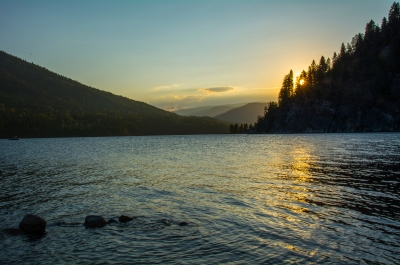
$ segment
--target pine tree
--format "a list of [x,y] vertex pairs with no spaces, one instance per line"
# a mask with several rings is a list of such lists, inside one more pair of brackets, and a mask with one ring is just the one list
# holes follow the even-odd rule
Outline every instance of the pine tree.
[[293,72],[291,69],[289,73],[284,78],[282,86],[279,94],[279,98],[278,100],[280,105],[282,105],[286,104],[289,99],[293,94],[293,85],[294,87],[293,80]]
[[400,19],[400,7],[398,2],[394,2],[391,7],[388,18],[389,20],[389,24],[393,24],[391,25],[398,23],[398,22]]

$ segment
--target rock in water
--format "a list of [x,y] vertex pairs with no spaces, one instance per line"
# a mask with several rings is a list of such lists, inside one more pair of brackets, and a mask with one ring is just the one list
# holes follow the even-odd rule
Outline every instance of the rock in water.
[[105,226],[107,223],[107,221],[101,216],[94,215],[90,215],[85,218],[85,222],[84,224],[86,228],[94,228],[98,227],[99,228]]
[[127,222],[133,220],[133,218],[128,216],[122,215],[119,217],[119,221],[125,223],[123,222]]
[[119,223],[117,221],[113,219],[109,219],[108,222],[108,224],[117,223]]
[[15,236],[17,235],[19,235],[24,232],[21,229],[17,228],[6,228],[8,229],[3,229],[3,232],[9,235]]
[[185,226],[189,224],[188,223],[183,221],[184,222],[181,222],[177,225],[181,226]]
[[20,229],[25,232],[32,233],[41,233],[45,232],[46,223],[47,223],[44,219],[39,216],[32,214],[27,214],[20,223],[19,226]]

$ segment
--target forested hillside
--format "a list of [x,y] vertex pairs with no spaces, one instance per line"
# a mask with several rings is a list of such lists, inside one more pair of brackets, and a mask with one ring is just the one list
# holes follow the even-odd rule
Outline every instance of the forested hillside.
[[257,119],[257,115],[263,113],[264,109],[267,105],[267,103],[252,102],[240,107],[234,108],[226,112],[216,116],[214,116],[214,118],[232,123],[237,123],[246,124],[244,123],[253,124]]
[[278,101],[270,103],[263,116],[259,116],[254,130],[259,133],[274,132],[353,132],[376,131],[400,131],[400,5],[395,2],[390,8],[388,19],[384,18],[380,25],[371,20],[366,26],[364,34],[360,33],[354,36],[350,43],[342,44],[339,53],[334,53],[332,60],[322,56],[318,62],[312,61],[311,65],[294,80],[292,70],[284,78]]
[[228,125],[212,118],[201,117],[183,117],[157,108],[150,105],[90,87],[52,72],[44,68],[17,58],[4,52],[0,51],[0,137],[9,137],[13,135],[24,137],[92,136],[127,135],[183,134],[226,133],[229,129]]

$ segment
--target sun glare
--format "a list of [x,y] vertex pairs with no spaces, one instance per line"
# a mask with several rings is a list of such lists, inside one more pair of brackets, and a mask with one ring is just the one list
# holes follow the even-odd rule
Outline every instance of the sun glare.
[[303,85],[304,84],[304,80],[302,79],[299,81],[300,85]]

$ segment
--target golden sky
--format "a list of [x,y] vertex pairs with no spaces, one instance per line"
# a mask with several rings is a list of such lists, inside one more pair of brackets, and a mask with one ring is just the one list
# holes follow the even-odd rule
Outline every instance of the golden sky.
[[393,0],[348,0],[326,1],[322,0],[244,1],[230,0],[208,1],[36,1],[0,0],[0,49],[6,52],[93,87],[154,105],[161,108],[170,110],[203,106],[248,102],[276,100],[283,77],[292,69],[296,77],[302,69],[306,69],[314,58],[317,62],[321,56],[332,57],[333,52],[338,51],[342,42],[349,43],[354,35],[364,31],[365,25],[372,19],[379,25],[388,12]]

